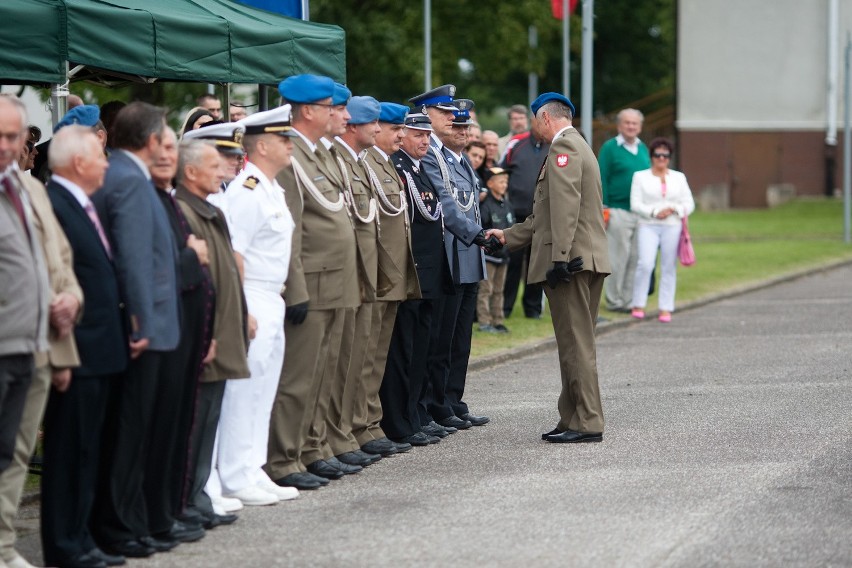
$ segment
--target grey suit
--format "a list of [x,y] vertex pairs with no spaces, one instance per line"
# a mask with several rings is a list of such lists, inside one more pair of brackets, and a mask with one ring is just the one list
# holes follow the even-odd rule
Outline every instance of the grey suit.
[[[445,236],[444,241],[454,282],[454,293],[444,295],[436,301],[430,336],[427,385],[422,395],[419,407],[421,422],[426,424],[433,418],[438,421],[468,413],[468,407],[462,400],[470,350],[478,284],[485,276],[484,252],[472,242],[480,231],[477,177],[463,156],[461,161],[433,136],[430,150],[422,160],[423,169],[439,192],[444,214]],[[450,187],[444,181],[435,150],[440,153],[447,168]],[[472,203],[467,212],[458,204]]]
[[[163,373],[164,353],[176,349],[180,338],[178,271],[178,250],[167,215],[153,185],[142,166],[124,152],[117,150],[112,153],[103,186],[92,198],[111,245],[120,289],[130,320],[130,332],[133,339],[148,338],[149,348],[131,362],[124,376],[114,384],[104,426],[105,436],[103,450],[103,480],[99,485],[92,527],[98,541],[104,545],[136,539],[149,534],[148,519],[171,515],[171,511],[162,511],[157,503],[143,492],[146,465],[149,458],[155,406],[165,381],[176,379]],[[156,416],[156,420],[177,420],[174,416]]]

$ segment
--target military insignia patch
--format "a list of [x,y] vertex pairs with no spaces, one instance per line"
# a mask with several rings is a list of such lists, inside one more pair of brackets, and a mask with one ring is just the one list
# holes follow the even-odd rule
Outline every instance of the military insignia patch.
[[569,156],[566,154],[558,154],[556,160],[557,166],[561,168],[567,166],[569,160]]
[[250,176],[245,179],[242,186],[250,190],[254,190],[256,188],[260,181],[256,176]]

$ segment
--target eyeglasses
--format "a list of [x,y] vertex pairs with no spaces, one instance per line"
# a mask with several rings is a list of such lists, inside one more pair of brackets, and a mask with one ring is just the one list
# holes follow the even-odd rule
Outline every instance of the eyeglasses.
[[653,153],[652,156],[653,158],[668,159],[669,159],[671,155],[667,153]]

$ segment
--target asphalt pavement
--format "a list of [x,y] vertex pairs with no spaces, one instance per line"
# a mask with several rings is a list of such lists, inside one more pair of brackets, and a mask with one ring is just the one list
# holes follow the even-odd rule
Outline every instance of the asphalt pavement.
[[[384,460],[318,491],[306,491],[295,501],[243,511],[236,525],[214,529],[201,541],[129,565],[142,567],[301,566],[405,567],[410,566],[626,566],[852,566],[852,267],[845,266],[674,314],[671,325],[648,320],[614,328],[597,339],[600,383],[607,426],[602,444],[559,445],[542,442],[539,435],[555,426],[559,375],[555,350],[550,350],[469,373],[467,399],[473,412],[489,414],[492,423],[453,435],[438,444]],[[36,510],[30,506],[22,514],[20,550],[31,559],[39,559]]]

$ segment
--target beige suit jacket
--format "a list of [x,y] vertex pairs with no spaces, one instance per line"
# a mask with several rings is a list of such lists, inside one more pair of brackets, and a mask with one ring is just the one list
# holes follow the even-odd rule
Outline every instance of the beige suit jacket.
[[[32,222],[42,245],[53,300],[59,293],[66,292],[75,297],[80,304],[80,315],[83,309],[83,293],[74,273],[71,247],[59,222],[55,216],[45,188],[41,182],[29,175],[21,173],[19,177],[21,184],[27,192],[33,212]],[[59,338],[54,329],[50,328],[48,336],[50,348],[47,357],[43,354],[36,354],[36,365],[40,366],[49,361],[50,365],[55,368],[67,368],[80,366],[80,361],[73,333],[63,338]]]
[[578,256],[583,256],[583,270],[604,274],[611,273],[602,210],[602,189],[599,167],[593,152],[579,132],[572,127],[560,133],[552,143],[546,160],[539,175],[534,196],[533,213],[522,223],[505,230],[506,243],[511,251],[531,244],[531,254],[527,279],[528,284],[544,282],[553,262],[569,260]]

